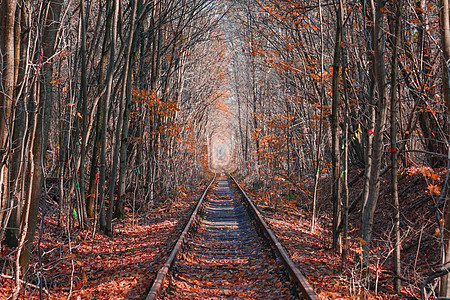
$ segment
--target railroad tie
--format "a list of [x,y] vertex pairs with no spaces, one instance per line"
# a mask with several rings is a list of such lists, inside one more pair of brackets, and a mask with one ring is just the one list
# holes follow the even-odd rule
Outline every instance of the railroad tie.
[[239,196],[226,177],[221,176],[213,187],[201,209],[199,226],[189,233],[183,249],[179,254],[166,281],[164,290],[160,298],[165,299],[295,299],[290,290],[289,281],[281,263],[276,259],[268,245],[258,233]]

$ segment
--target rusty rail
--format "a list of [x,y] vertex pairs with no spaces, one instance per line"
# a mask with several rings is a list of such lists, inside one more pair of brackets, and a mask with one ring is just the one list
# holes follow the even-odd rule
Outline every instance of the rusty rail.
[[264,220],[261,214],[242,188],[234,178],[230,175],[229,175],[233,181],[236,185],[238,189],[242,194],[249,207],[254,215],[256,221],[258,226],[264,231],[265,236],[278,256],[281,260],[287,269],[293,281],[294,281],[301,292],[304,299],[311,300],[319,300],[318,296],[306,278],[295,265],[284,248],[274,234],[268,225]]
[[215,181],[216,175],[215,173],[214,177],[204,191],[195,208],[189,220],[180,237],[174,247],[169,257],[165,263],[160,269],[148,295],[147,294],[146,300],[154,300],[162,290],[164,281],[177,256],[185,242],[186,237],[189,231],[197,216],[198,212],[200,208],[203,203],[205,197],[212,184]]

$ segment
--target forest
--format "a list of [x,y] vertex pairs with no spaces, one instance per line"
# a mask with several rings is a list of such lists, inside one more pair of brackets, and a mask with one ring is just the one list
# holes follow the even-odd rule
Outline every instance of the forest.
[[[450,299],[450,211],[449,207],[450,139],[450,0],[30,0],[0,0],[0,299],[142,299],[203,188],[217,172],[231,173],[247,188],[267,220],[322,299]],[[317,253],[318,261],[304,254]]]

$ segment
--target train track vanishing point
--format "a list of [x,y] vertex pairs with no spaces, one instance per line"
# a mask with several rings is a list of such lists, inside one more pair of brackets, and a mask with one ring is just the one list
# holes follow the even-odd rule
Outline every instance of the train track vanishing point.
[[146,300],[161,299],[303,299],[314,300],[319,299],[311,286],[292,261],[255,206],[232,176],[228,179],[222,175],[216,181],[216,175],[205,190],[180,237],[166,262],[159,271]]

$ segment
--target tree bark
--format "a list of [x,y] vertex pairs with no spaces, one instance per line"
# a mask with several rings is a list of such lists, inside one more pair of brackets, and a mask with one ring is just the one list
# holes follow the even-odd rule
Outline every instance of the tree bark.
[[439,7],[440,15],[440,21],[441,39],[443,55],[443,89],[444,99],[447,105],[448,111],[450,114],[450,5],[449,0],[440,0],[440,9]]
[[[14,116],[14,123],[12,135],[12,151],[9,178],[10,182],[10,203],[9,208],[12,211],[5,211],[8,216],[9,213],[9,221],[7,216],[3,220],[8,222],[5,231],[5,243],[10,247],[17,247],[19,231],[21,201],[18,200],[23,198],[20,192],[22,189],[22,181],[18,176],[24,165],[24,153],[23,149],[24,143],[24,133],[26,125],[26,121],[25,100],[19,98],[19,92],[16,88],[14,92],[15,103]],[[16,9],[15,32],[15,77],[14,81],[16,85],[22,83],[25,75],[25,70],[27,50],[27,38],[28,40],[27,26],[25,21],[26,13],[22,10]],[[0,241],[2,241],[3,230],[0,234]],[[22,28],[25,29],[23,35]]]
[[[29,82],[25,80],[28,73],[29,50],[29,36],[30,16],[27,9],[21,9],[15,17],[21,20],[19,26],[16,19],[16,25],[20,30],[16,29],[16,33],[15,39],[20,41],[20,46],[16,46],[16,50],[21,52],[14,54],[21,59],[16,59],[16,63],[19,62],[17,78],[16,82],[20,85],[20,89],[16,89],[14,97],[17,99],[14,114],[14,125],[12,143],[12,158],[10,178],[11,186],[11,201],[13,209],[8,224],[5,235],[5,241],[8,246],[13,247],[17,247],[20,230],[21,211],[25,192],[25,176],[28,152],[27,149],[28,126],[30,121],[28,108],[29,104],[29,100],[21,95],[27,95],[30,88]],[[26,0],[23,4],[24,8],[30,4]]]
[[[441,37],[443,56],[443,87],[444,99],[447,105],[448,111],[450,113],[450,5],[449,0],[440,0],[440,21]],[[443,238],[445,254],[443,260],[444,266],[448,266],[450,259],[450,209],[446,211]],[[441,285],[439,293],[439,297],[450,297],[450,277],[447,272],[441,279],[440,283]]]
[[[0,6],[0,49],[3,57],[0,65],[2,90],[0,90],[0,224],[2,229],[9,220],[4,217],[10,215],[4,213],[10,210],[10,175],[11,153],[12,120],[13,96],[15,81],[15,41],[14,37],[15,31],[15,21],[16,1],[1,1]],[[0,242],[2,242],[3,237],[0,235]]]
[[332,154],[332,192],[333,214],[333,222],[332,226],[333,238],[332,247],[340,252],[341,251],[340,240],[341,211],[342,206],[341,191],[340,160],[340,150],[339,113],[340,99],[339,85],[339,81],[342,62],[343,12],[342,4],[340,1],[337,11],[337,16],[335,40],[335,45],[333,65],[332,90],[332,101],[331,124]]
[[317,207],[318,189],[320,174],[320,168],[321,148],[322,144],[323,124],[323,119],[324,107],[323,102],[325,101],[325,97],[324,72],[324,41],[323,28],[322,5],[321,0],[319,0],[318,3],[319,8],[320,38],[320,68],[321,72],[319,97],[320,107],[319,130],[317,140],[317,146],[316,150],[314,183],[313,198],[312,210],[311,227],[310,226],[311,232],[315,232],[316,221]]
[[119,6],[119,0],[115,0],[111,4],[112,22],[110,30],[111,31],[110,36],[111,36],[109,48],[109,53],[108,70],[106,76],[106,90],[104,108],[103,114],[98,121],[101,127],[100,136],[100,140],[101,144],[99,162],[98,189],[98,202],[100,205],[99,220],[100,228],[106,232],[106,220],[105,201],[106,179],[106,141],[107,137],[106,134],[107,130],[108,112],[109,105],[112,101],[113,94],[112,94],[115,59],[115,51],[117,35]]
[[384,51],[385,47],[384,40],[384,10],[385,0],[377,0],[372,7],[372,11],[374,11],[375,17],[372,42],[373,40],[374,60],[373,66],[378,92],[378,100],[376,104],[376,117],[373,142],[372,155],[372,163],[369,176],[369,185],[367,201],[363,207],[361,225],[361,237],[364,242],[362,243],[363,253],[363,264],[366,268],[369,263],[369,247],[372,235],[373,222],[376,206],[378,200],[380,183],[379,178],[383,152],[383,136],[385,129],[387,111],[386,98],[387,100],[386,89],[386,74],[384,56]]
[[[107,130],[103,126],[103,120],[106,120],[106,112],[107,114],[106,102],[108,101],[107,97],[104,93],[100,98],[98,103],[96,121],[94,146],[91,161],[89,184],[88,193],[86,200],[87,215],[94,218],[95,214],[98,182],[99,176],[99,164],[100,154],[102,147],[102,132]],[[108,2],[106,26],[105,27],[105,34],[102,47],[102,56],[100,60],[99,67],[98,81],[101,89],[102,89],[107,81],[105,75],[107,72],[108,62],[110,59],[110,42],[111,36],[112,10],[110,7],[111,3]]]
[[390,131],[391,139],[391,177],[391,195],[393,204],[393,208],[394,242],[393,262],[394,284],[394,291],[399,294],[401,293],[401,249],[400,212],[398,192],[398,160],[397,131],[397,105],[398,101],[397,97],[398,79],[398,51],[401,45],[401,21],[403,0],[396,1],[396,9],[395,20],[391,20],[394,24],[393,45],[394,45],[392,57],[392,61],[390,98],[391,104],[390,108],[391,112],[390,119],[391,127]]
[[124,211],[125,184],[126,170],[126,160],[128,141],[128,132],[129,116],[131,101],[131,73],[132,53],[134,49],[135,41],[134,41],[137,5],[138,0],[134,0],[133,6],[128,44],[123,72],[124,82],[120,102],[118,126],[116,130],[116,143],[114,149],[113,162],[110,179],[110,201],[107,214],[106,228],[105,233],[111,237],[113,234],[112,220],[114,205],[114,190],[119,157],[120,155],[120,166],[119,187],[117,197],[117,208],[120,213],[120,215],[123,219]]
[[33,132],[31,137],[30,172],[28,192],[24,207],[21,223],[21,232],[22,234],[19,247],[23,246],[23,250],[19,248],[18,254],[20,262],[21,276],[25,277],[31,254],[41,195],[44,179],[43,168],[47,151],[48,133],[50,122],[50,114],[53,102],[52,84],[49,82],[52,80],[53,70],[52,64],[46,61],[54,55],[56,48],[56,37],[59,27],[59,21],[63,0],[53,0],[45,3],[42,17],[45,23],[43,27],[42,38],[42,51],[43,55],[42,60],[42,79],[39,88],[38,100],[35,109],[35,114]]
[[[84,179],[85,177],[85,168],[84,164],[86,155],[86,143],[88,127],[88,115],[87,104],[88,100],[87,71],[87,55],[86,46],[87,24],[87,16],[85,0],[80,0],[80,10],[81,30],[80,34],[81,38],[80,52],[81,60],[81,80],[80,85],[81,107],[81,113],[83,117],[82,122],[82,135],[80,147],[80,157],[79,176],[75,176],[80,189],[81,205],[83,206],[80,219],[87,223],[87,217],[86,200]],[[82,228],[87,224],[80,224]]]

